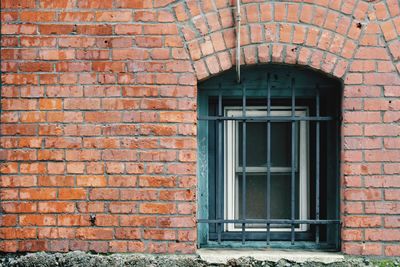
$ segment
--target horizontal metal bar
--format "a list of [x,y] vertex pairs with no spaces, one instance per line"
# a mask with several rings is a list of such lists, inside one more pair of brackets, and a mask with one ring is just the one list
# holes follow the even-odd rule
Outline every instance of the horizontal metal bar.
[[[267,233],[265,231],[253,232],[248,231],[244,234],[246,235],[246,240],[252,240],[248,244],[259,241],[265,241],[267,237]],[[271,231],[270,234],[271,241],[289,241],[291,240],[290,232]],[[222,240],[225,241],[229,240],[230,241],[241,241],[242,235],[241,231],[229,232],[222,232]],[[308,241],[312,240],[313,236],[312,232],[295,232],[296,237],[296,241]],[[209,241],[217,240],[217,234],[214,232],[209,232]]]
[[234,117],[220,116],[200,116],[199,115],[198,120],[205,120],[216,121],[220,120],[233,121],[254,121],[265,122],[272,121],[281,122],[302,121],[334,121],[336,117],[330,116],[312,116],[314,117],[308,116],[265,116],[253,117],[249,116],[245,117],[241,116]]
[[340,220],[301,220],[279,219],[245,219],[247,220],[239,219],[221,219],[223,220],[215,219],[198,219],[197,222],[200,223],[239,223],[254,224],[258,223],[267,224],[267,223],[274,224],[340,224]]
[[[312,250],[316,249],[325,251],[329,251],[336,252],[336,249],[331,244],[323,243],[316,244],[315,242],[305,241],[299,241],[298,242],[296,238],[296,244],[291,246],[291,243],[286,241],[271,241],[269,245],[270,248],[279,249],[286,249],[290,246],[291,249],[308,249]],[[256,241],[248,242],[244,245],[238,240],[234,241],[224,241],[219,243],[212,241],[208,241],[208,243],[201,246],[203,248],[247,248],[262,249],[266,248],[265,241],[260,241],[262,240]]]
[[[251,172],[260,173],[267,173],[268,171],[268,167],[252,167],[246,166],[246,171],[247,173]],[[270,172],[279,174],[280,173],[284,173],[291,172],[291,167],[270,167]],[[238,172],[242,172],[242,168],[241,166],[237,166],[235,171],[238,173]]]
[[[205,87],[200,85],[198,89],[210,91],[215,91],[220,89],[222,91],[237,91],[241,93],[240,88],[233,88],[230,86],[224,86],[220,88],[217,86],[209,86]],[[263,91],[263,89],[266,91],[264,88],[260,88],[258,82],[248,82],[246,83],[247,91],[255,90],[256,91]],[[302,90],[305,91],[309,91],[313,93],[315,91],[315,87],[303,86],[296,86],[296,91]],[[291,88],[279,86],[271,86],[271,91],[275,91],[282,92],[289,91],[287,90]],[[334,90],[336,88],[329,85],[325,85],[321,84],[318,88],[325,89],[330,89]],[[229,83],[229,81],[226,81],[226,84],[223,85],[237,85],[234,83]]]

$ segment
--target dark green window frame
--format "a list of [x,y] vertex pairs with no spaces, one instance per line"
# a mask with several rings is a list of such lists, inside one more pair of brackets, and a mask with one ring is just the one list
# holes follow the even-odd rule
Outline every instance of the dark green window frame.
[[[340,141],[341,93],[342,84],[336,79],[310,69],[292,66],[271,64],[242,68],[242,84],[237,84],[234,71],[229,71],[198,84],[198,194],[199,198],[198,219],[198,241],[200,247],[265,247],[288,248],[307,248],[336,250],[340,248],[340,202],[339,163]],[[226,213],[228,202],[226,198],[228,194],[225,188],[227,172],[225,165],[226,141],[227,121],[231,121],[222,110],[235,107],[243,111],[242,116],[237,116],[234,121],[243,125],[255,122],[273,125],[279,121],[288,123],[295,129],[300,128],[300,122],[307,121],[307,162],[309,170],[307,174],[307,218],[301,218],[296,208],[291,208],[291,218],[272,218],[269,211],[269,217],[262,220],[243,218],[228,218]],[[246,116],[249,108],[267,108],[268,114],[259,119]],[[295,153],[292,157],[291,188],[296,188],[302,179],[296,177],[296,159]],[[277,107],[287,107],[292,113],[274,119],[270,112]],[[278,224],[289,225],[290,230],[281,231],[273,228]],[[298,116],[295,110],[301,107],[307,109],[307,115]],[[294,193],[290,200],[298,206],[299,193]],[[271,180],[271,154],[268,165],[269,184]],[[242,180],[246,181],[247,172],[245,164]],[[308,226],[306,231],[296,231],[302,225]],[[252,225],[257,225],[265,229],[251,230]],[[232,230],[232,224],[242,228],[238,231]],[[291,151],[299,150],[294,141]],[[242,138],[238,146],[247,147]],[[267,186],[267,191],[271,196],[271,186]],[[292,136],[296,141],[294,129]],[[245,128],[243,136],[248,132]]]

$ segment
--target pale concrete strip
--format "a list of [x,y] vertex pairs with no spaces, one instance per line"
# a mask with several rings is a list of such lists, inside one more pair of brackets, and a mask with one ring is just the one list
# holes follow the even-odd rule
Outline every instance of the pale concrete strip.
[[342,254],[333,252],[304,251],[288,250],[250,249],[198,249],[197,254],[204,260],[211,263],[226,263],[230,259],[237,259],[241,257],[252,257],[257,260],[264,261],[271,261],[276,262],[280,260],[280,259],[284,259],[301,263],[313,261],[314,262],[328,263],[337,262],[344,260],[344,256]]

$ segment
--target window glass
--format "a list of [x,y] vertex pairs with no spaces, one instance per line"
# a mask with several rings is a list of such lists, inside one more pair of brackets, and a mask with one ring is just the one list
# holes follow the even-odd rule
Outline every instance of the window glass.
[[[263,219],[267,218],[267,176],[266,172],[261,174],[246,174],[246,200],[247,204],[246,211],[246,217],[249,219]],[[286,173],[275,173],[271,175],[271,194],[270,198],[271,204],[271,219],[291,219],[291,175]],[[237,218],[242,219],[242,204],[243,176],[238,174],[238,199],[237,203],[238,207],[237,213]],[[296,185],[295,194],[297,199],[299,194],[298,185],[298,177],[296,174]],[[298,209],[299,201],[296,201],[296,218],[298,218]]]
[[[247,154],[246,161],[246,166],[257,167],[267,167],[267,124],[259,122],[248,122],[246,125],[246,150]],[[271,167],[291,167],[291,123],[281,122],[271,123]],[[242,144],[243,135],[242,124],[240,121],[238,129],[239,140],[238,141],[238,148],[239,166],[242,166],[243,149]]]

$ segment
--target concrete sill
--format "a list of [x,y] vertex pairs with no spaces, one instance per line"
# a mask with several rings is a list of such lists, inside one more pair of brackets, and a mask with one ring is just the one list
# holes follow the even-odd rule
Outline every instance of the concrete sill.
[[197,254],[204,260],[210,263],[214,263],[218,264],[225,263],[231,259],[237,259],[241,257],[252,257],[256,259],[256,260],[278,262],[280,259],[284,259],[300,263],[307,262],[317,262],[326,263],[339,262],[344,260],[344,256],[340,253],[332,252],[293,250],[260,249],[214,249],[205,248],[197,250]]

